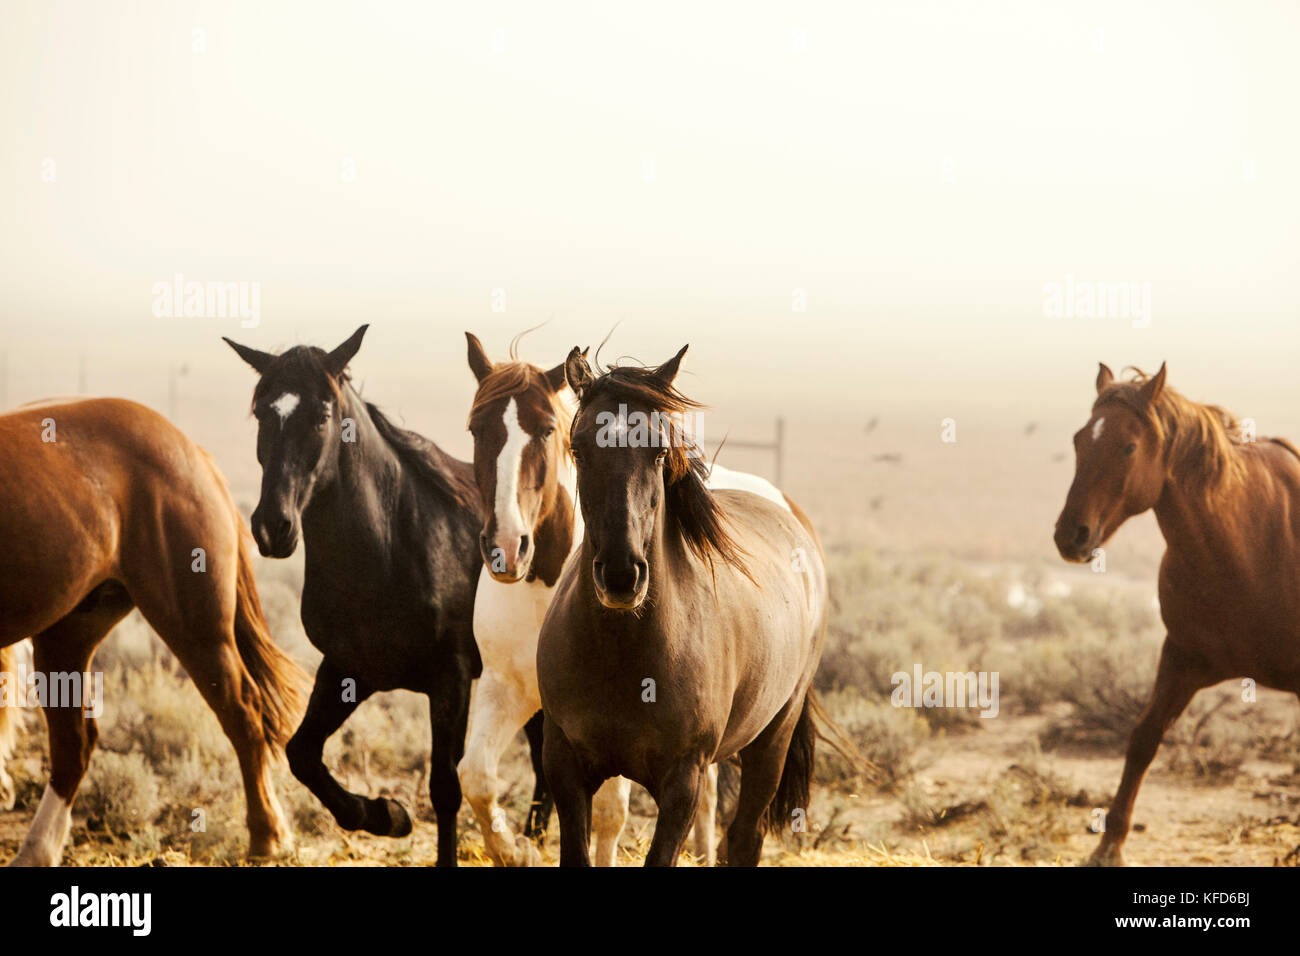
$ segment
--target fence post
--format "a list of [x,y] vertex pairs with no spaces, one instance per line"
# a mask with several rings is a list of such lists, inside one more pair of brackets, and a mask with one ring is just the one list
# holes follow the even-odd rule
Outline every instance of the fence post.
[[778,487],[782,486],[783,478],[784,440],[785,424],[782,416],[777,416],[776,421],[776,437],[775,441],[776,451],[776,465],[775,469],[776,483]]

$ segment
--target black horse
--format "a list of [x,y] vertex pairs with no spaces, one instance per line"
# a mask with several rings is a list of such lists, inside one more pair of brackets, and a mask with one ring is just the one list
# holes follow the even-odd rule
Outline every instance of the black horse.
[[[276,356],[224,339],[260,375],[251,406],[258,423],[257,457],[263,472],[260,500],[252,516],[252,530],[262,555],[283,558],[293,554],[301,530],[306,550],[301,616],[308,637],[323,655],[306,714],[286,749],[292,772],[329,810],[342,828],[398,837],[411,833],[411,819],[402,805],[388,798],[365,798],[343,789],[320,759],[325,742],[370,694],[402,688],[429,695],[432,732],[430,794],[438,829],[438,865],[456,866],[456,820],[462,797],[456,767],[463,753],[471,685],[482,669],[472,630],[474,596],[482,565],[477,538],[483,522],[471,464],[453,458],[418,434],[399,428],[353,390],[346,370],[369,326],[363,326],[333,351],[298,345]],[[540,734],[530,727],[534,764],[540,762]]]

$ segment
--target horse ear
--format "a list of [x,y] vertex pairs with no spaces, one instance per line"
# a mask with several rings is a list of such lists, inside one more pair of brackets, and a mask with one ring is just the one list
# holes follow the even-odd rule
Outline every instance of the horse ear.
[[1166,365],[1163,361],[1158,373],[1144,383],[1139,393],[1143,402],[1149,406],[1159,398],[1164,389],[1166,378]]
[[661,380],[664,384],[671,385],[678,373],[681,361],[690,345],[684,345],[675,356],[664,363],[657,368],[654,373],[655,377]]
[[544,376],[551,391],[556,392],[566,384],[566,372],[567,360],[545,372]]
[[582,398],[583,393],[594,381],[594,376],[586,358],[589,349],[580,350],[575,345],[572,349],[563,365],[564,377],[570,388],[578,398]]
[[468,360],[469,366],[477,381],[481,382],[493,371],[493,363],[489,360],[479,339],[472,333],[467,331],[465,335],[468,343]]
[[265,352],[243,345],[223,336],[223,340],[248,364],[260,374],[264,374],[266,369],[275,356],[270,353]]
[[345,341],[328,354],[326,361],[327,370],[336,378],[342,375],[348,364],[355,355],[359,349],[363,338],[368,328],[368,323],[360,327]]
[[1099,394],[1114,382],[1114,375],[1110,368],[1104,363],[1099,363],[1099,369],[1096,380],[1096,389]]

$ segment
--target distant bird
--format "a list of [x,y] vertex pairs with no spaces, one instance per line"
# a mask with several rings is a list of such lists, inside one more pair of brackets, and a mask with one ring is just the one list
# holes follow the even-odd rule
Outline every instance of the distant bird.
[[867,424],[864,429],[864,434],[869,434],[873,432],[877,426],[879,421],[878,416],[874,416]]
[[1031,436],[1036,430],[1037,426],[1037,422],[1030,421],[1025,427],[1024,432],[1025,436]]
[[872,511],[879,510],[884,500],[883,496],[876,496],[870,499],[869,505]]
[[903,456],[899,453],[884,453],[872,456],[872,460],[876,462],[887,463],[901,463]]

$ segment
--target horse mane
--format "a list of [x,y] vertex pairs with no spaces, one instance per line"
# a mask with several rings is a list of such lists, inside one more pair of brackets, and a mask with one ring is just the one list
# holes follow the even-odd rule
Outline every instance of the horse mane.
[[401,461],[453,503],[468,508],[477,514],[481,512],[481,503],[478,489],[472,478],[471,470],[462,462],[448,454],[433,442],[416,432],[399,427],[383,414],[375,404],[362,401],[376,429],[394,450]]
[[467,422],[472,427],[485,413],[488,407],[499,400],[522,394],[533,389],[538,389],[549,398],[556,422],[556,431],[553,437],[558,443],[558,453],[564,456],[570,456],[569,432],[570,428],[569,409],[564,406],[559,391],[551,389],[543,370],[534,365],[514,358],[515,347],[519,337],[527,333],[521,333],[511,344],[512,360],[494,365],[477,389]]
[[666,530],[679,538],[695,556],[713,568],[716,557],[754,581],[744,559],[749,555],[732,535],[725,515],[706,483],[710,467],[695,443],[677,423],[678,417],[704,406],[686,396],[658,375],[659,367],[615,366],[600,371],[593,383],[583,390],[578,411],[603,394],[627,405],[638,404],[671,420],[665,459],[665,496]]
[[1246,464],[1239,452],[1243,442],[1240,421],[1222,407],[1194,402],[1166,385],[1154,403],[1149,405],[1140,397],[1140,389],[1152,377],[1136,367],[1129,367],[1133,374],[1129,379],[1112,383],[1095,400],[1093,410],[1116,404],[1128,408],[1150,427],[1165,451],[1171,472],[1182,485],[1211,498],[1241,486],[1246,479]]

